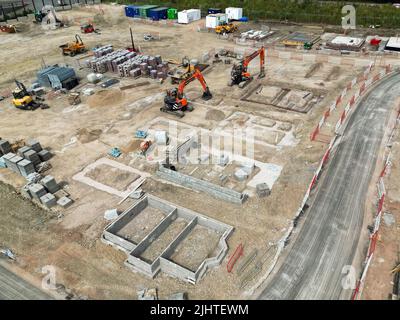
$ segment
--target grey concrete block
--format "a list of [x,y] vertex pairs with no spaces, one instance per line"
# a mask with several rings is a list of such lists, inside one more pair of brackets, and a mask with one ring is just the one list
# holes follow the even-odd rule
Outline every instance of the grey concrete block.
[[56,182],[53,176],[47,175],[42,179],[40,183],[51,193],[53,193],[57,192],[60,188],[60,187]]
[[248,177],[248,173],[242,169],[239,169],[235,171],[234,174],[235,179],[237,179],[239,181],[245,181]]
[[35,150],[30,150],[25,153],[25,159],[30,160],[35,166],[41,163],[39,156]]
[[16,155],[9,160],[10,164],[9,168],[13,171],[19,174],[21,173],[18,166],[18,163],[23,160],[23,158],[17,155]]
[[47,161],[52,157],[52,155],[48,150],[44,149],[39,152],[38,153],[39,157],[42,162]]
[[50,208],[56,205],[57,203],[57,201],[54,195],[50,193],[48,193],[40,197],[40,202],[48,208]]
[[42,148],[40,144],[37,140],[33,139],[29,139],[26,143],[26,145],[30,147],[37,152],[39,152],[43,149]]
[[5,140],[1,139],[0,142],[0,151],[1,151],[3,155],[7,155],[6,154],[11,152],[12,150],[11,151],[11,146],[9,142]]
[[265,197],[270,195],[271,191],[269,187],[266,183],[261,183],[256,185],[256,191],[258,196],[261,197]]
[[57,202],[57,204],[63,208],[65,208],[69,206],[73,203],[73,200],[65,196],[63,197],[61,197]]
[[218,162],[219,165],[222,166],[226,166],[229,162],[229,156],[224,154],[222,154],[219,159]]
[[29,191],[33,198],[39,201],[41,197],[47,194],[46,189],[40,184],[35,183],[31,185],[29,185]]
[[11,158],[12,158],[17,155],[11,152],[10,152],[6,154],[2,157],[3,159],[3,160],[8,168],[11,166],[11,161],[10,163]]
[[32,148],[27,146],[26,146],[19,148],[17,152],[18,155],[25,158],[25,153],[31,150],[32,150]]
[[24,159],[18,162],[18,167],[20,172],[22,176],[27,177],[28,177],[28,175],[35,172],[35,170],[34,166],[32,162],[26,159]]

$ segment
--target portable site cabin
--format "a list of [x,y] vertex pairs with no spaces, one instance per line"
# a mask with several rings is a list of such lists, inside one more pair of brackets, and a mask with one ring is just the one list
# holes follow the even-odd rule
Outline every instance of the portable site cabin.
[[213,28],[213,29],[220,25],[224,24],[224,23],[228,22],[228,18],[227,14],[221,13],[217,14],[211,14],[207,16],[206,17],[206,27],[209,28]]
[[176,20],[178,16],[178,10],[175,8],[169,8],[167,11],[167,13],[168,19],[172,20]]
[[149,17],[149,14],[150,10],[154,9],[158,7],[157,5],[143,5],[145,6],[140,6],[139,9],[139,14],[141,18],[145,18]]
[[241,8],[231,7],[229,7],[225,9],[225,13],[227,14],[229,20],[240,20],[243,16],[243,9]]
[[178,12],[178,23],[187,24],[194,21],[202,19],[201,18],[201,13],[200,9],[188,9],[190,10],[185,10]]
[[125,13],[127,17],[138,17],[140,15],[139,12],[139,6],[131,5],[127,5],[129,6],[125,6]]
[[147,16],[153,20],[157,21],[163,19],[167,19],[167,12],[168,8],[166,7],[158,7],[160,8],[150,9],[149,12],[149,16]]

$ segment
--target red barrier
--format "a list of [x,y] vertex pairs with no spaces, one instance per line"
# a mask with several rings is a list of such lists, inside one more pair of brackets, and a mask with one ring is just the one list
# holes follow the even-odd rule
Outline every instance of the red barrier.
[[355,96],[353,95],[350,100],[349,102],[350,106],[353,106],[355,102]]
[[319,131],[319,127],[317,126],[311,134],[311,138],[310,136],[311,141],[314,141],[316,136],[317,135]]
[[227,270],[229,274],[232,270],[234,266],[237,261],[243,254],[243,246],[241,242],[236,249],[234,253],[229,260],[227,264]]

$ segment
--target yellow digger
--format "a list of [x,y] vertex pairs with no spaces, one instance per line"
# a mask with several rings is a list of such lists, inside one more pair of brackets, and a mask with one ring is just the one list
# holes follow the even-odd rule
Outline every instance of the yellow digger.
[[215,29],[216,34],[224,34],[233,33],[237,31],[238,29],[237,25],[236,25],[232,23],[224,23],[224,24],[217,26]]
[[24,84],[16,80],[15,81],[17,88],[12,92],[13,98],[12,102],[16,108],[24,110],[34,110],[40,107],[43,109],[47,108],[48,106],[44,104],[36,102],[32,97],[32,96],[27,90]]
[[86,47],[83,42],[81,38],[77,33],[75,36],[75,42],[73,42],[61,45],[60,47],[63,55],[75,56],[77,54],[82,53],[86,51]]

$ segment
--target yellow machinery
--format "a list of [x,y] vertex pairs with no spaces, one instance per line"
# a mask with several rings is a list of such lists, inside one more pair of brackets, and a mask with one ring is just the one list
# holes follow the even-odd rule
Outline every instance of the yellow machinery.
[[19,82],[20,81],[15,80],[17,87],[12,93],[13,95],[13,103],[15,107],[22,109],[30,109],[33,103],[33,99],[26,89],[26,88],[23,83]]
[[77,33],[75,36],[75,42],[68,43],[60,46],[63,55],[75,56],[77,54],[82,53],[86,51],[86,48],[81,38]]
[[37,103],[32,97],[27,90],[24,84],[16,80],[15,81],[17,88],[12,92],[13,98],[12,102],[16,108],[24,110],[34,110],[40,107],[43,109],[48,108],[48,106],[44,104],[40,103]]
[[218,34],[224,34],[236,32],[238,29],[238,28],[235,24],[231,23],[225,23],[225,24],[217,26],[215,29],[215,32]]

